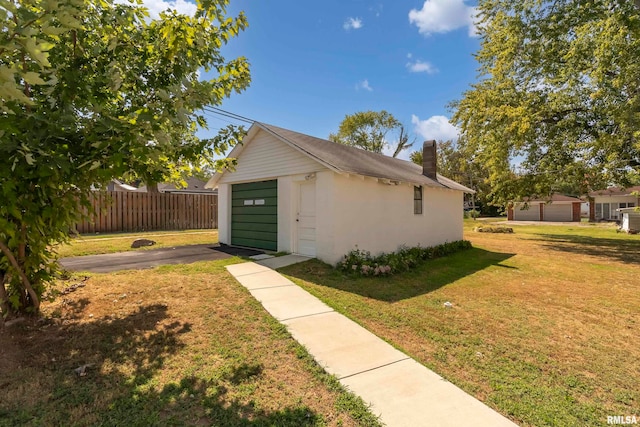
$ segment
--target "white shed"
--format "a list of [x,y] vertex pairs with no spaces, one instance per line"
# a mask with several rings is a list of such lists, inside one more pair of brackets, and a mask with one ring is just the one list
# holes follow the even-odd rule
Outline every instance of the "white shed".
[[334,265],[347,253],[357,247],[373,253],[396,251],[401,245],[425,247],[463,239],[463,193],[473,191],[436,173],[436,141],[425,142],[425,163],[422,167],[411,162],[377,154],[262,123],[254,123],[241,144],[234,147],[228,157],[237,159],[236,170],[217,173],[207,183],[208,188],[219,188],[218,218],[220,243],[289,252],[315,257]]
[[640,209],[633,207],[629,208],[617,209],[621,217],[621,229],[628,232],[636,234],[640,232]]

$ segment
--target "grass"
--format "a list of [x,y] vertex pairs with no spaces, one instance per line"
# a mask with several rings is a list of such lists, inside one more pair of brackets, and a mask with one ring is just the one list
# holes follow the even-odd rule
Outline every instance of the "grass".
[[[348,277],[315,260],[280,270],[310,292],[516,422],[525,426],[572,426],[605,425],[609,415],[639,415],[640,401],[640,347],[638,341],[640,302],[640,237],[617,233],[612,226],[514,226],[514,234],[473,233],[472,229],[479,221],[465,221],[465,238],[472,241],[474,249],[445,258],[428,261],[414,271],[386,278]],[[454,308],[442,306],[449,300]]]
[[[218,242],[218,230],[188,230],[186,231],[150,232],[146,233],[128,233],[93,235],[84,235],[76,238],[72,238],[69,244],[60,245],[57,249],[58,257],[68,257],[109,253],[137,250],[145,250],[157,248],[195,244],[210,244]],[[152,246],[135,249],[131,248],[131,243],[137,238],[142,238],[154,240],[156,244]]]
[[[359,398],[345,391],[335,378],[325,373],[279,323],[267,314],[256,300],[225,271],[224,266],[240,259],[232,259],[161,267],[156,269],[91,275],[73,292],[62,294],[52,303],[43,304],[44,318],[38,322],[25,322],[0,331],[0,385],[3,394],[0,400],[0,426],[73,425],[118,425],[141,426],[191,425],[240,426],[377,426],[378,422]],[[83,279],[76,277],[59,285],[60,291]],[[85,365],[85,375],[79,376],[74,370]]]

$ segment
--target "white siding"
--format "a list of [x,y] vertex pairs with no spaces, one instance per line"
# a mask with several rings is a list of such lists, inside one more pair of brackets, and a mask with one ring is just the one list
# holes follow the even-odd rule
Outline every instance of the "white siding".
[[632,230],[636,231],[640,231],[640,213],[634,212],[627,212],[623,214],[622,229],[627,231]]
[[335,184],[338,174],[328,170],[317,174],[316,183],[316,256],[326,262],[333,263],[335,240],[341,238],[336,234],[334,225],[336,221],[340,221],[340,208],[336,206],[337,200],[335,193]]
[[617,210],[620,207],[620,203],[624,203],[626,208],[626,204],[631,203],[638,207],[638,196],[629,195],[627,196],[596,196],[594,199],[595,220],[603,219],[607,220],[620,219]]
[[225,173],[218,183],[231,183],[248,182],[273,179],[283,176],[313,172],[325,170],[325,167],[263,130],[259,130],[254,137],[247,141],[239,157],[235,171]]
[[513,208],[514,220],[519,221],[540,221],[540,210],[539,203],[532,203],[528,205],[528,209],[522,209],[525,205],[521,203],[516,203]]
[[293,252],[292,243],[292,230],[294,218],[293,213],[294,205],[293,207],[292,192],[293,185],[292,182],[292,177],[284,177],[278,178],[278,252]]
[[594,197],[594,203],[637,203],[638,199],[637,196],[630,195],[628,196],[598,196]]
[[572,204],[560,204],[552,202],[544,205],[544,221],[569,222],[571,222],[573,215]]
[[231,186],[228,184],[220,184],[218,187],[218,238],[220,243],[231,245],[231,237],[230,233],[231,229]]
[[[423,214],[414,215],[413,186],[405,184],[399,186],[382,184],[370,178],[354,177],[333,174],[332,179],[325,184],[332,195],[333,203],[317,204],[317,218],[324,220],[317,223],[317,258],[334,265],[347,253],[356,248],[369,251],[373,254],[395,251],[402,245],[413,246],[420,245],[424,247],[463,239],[462,207],[463,203],[463,193],[458,191],[423,187]],[[323,197],[319,190],[317,198]]]

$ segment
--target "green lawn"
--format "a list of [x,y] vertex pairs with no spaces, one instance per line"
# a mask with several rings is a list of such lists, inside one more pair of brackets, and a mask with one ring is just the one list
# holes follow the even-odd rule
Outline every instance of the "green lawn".
[[[473,233],[472,228],[481,222],[465,221],[465,238],[472,241],[474,249],[441,259],[430,260],[411,272],[387,278],[355,278],[346,276],[315,260],[280,270],[310,292],[516,422],[526,426],[572,426],[605,425],[609,415],[640,415],[640,347],[638,343],[640,320],[640,237],[617,233],[615,227],[595,225],[555,226],[514,226],[514,234]],[[449,309],[442,306],[447,300],[454,305]]]
[[[72,238],[68,244],[64,244],[57,247],[56,252],[60,258],[67,257],[119,252],[137,250],[145,250],[166,247],[195,244],[212,244],[218,242],[218,230],[191,230],[181,231],[151,232],[85,235]],[[134,240],[140,238],[149,239],[156,242],[156,245],[134,249],[130,247]]]
[[[234,258],[226,260],[160,267],[156,269],[92,275],[75,291],[58,296],[54,302],[43,304],[43,320],[25,322],[0,331],[0,426],[156,426],[179,425],[250,426],[377,426],[378,422],[361,400],[343,389],[335,378],[325,373],[279,323],[271,317],[251,295],[226,272],[224,266],[242,260]],[[78,276],[59,284],[60,291],[82,281]],[[86,365],[85,375],[79,375],[73,370]]]

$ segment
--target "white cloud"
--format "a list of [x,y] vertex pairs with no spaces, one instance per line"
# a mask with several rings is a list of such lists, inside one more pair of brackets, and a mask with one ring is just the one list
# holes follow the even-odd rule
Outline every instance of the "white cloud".
[[474,22],[477,12],[476,8],[465,4],[465,0],[426,0],[421,10],[413,9],[409,12],[409,20],[411,24],[415,24],[418,28],[420,33],[426,36],[436,33],[446,33],[467,26],[469,27],[469,34],[471,37],[476,36],[476,28]]
[[415,131],[418,135],[426,140],[457,140],[459,136],[459,129],[452,125],[446,117],[439,115],[433,116],[425,120],[420,120],[418,116],[412,115],[411,121],[414,126]]
[[383,5],[384,4],[380,3],[375,6],[369,8],[370,11],[377,17],[379,17],[381,14],[383,10]]
[[411,59],[413,55],[411,54],[413,53],[408,53],[407,56],[408,59]]
[[366,90],[370,92],[374,90],[373,89],[369,84],[368,79],[364,79],[363,81],[357,83],[355,87],[356,89],[357,90],[362,89]]
[[343,27],[347,31],[352,29],[356,30],[362,28],[363,24],[361,19],[359,18],[352,18],[350,17],[344,22]]
[[408,69],[412,72],[417,73],[424,72],[428,74],[433,74],[439,71],[432,65],[428,62],[417,60],[413,62],[408,62],[406,65]]
[[[171,0],[167,1],[161,0],[143,0],[143,6],[147,8],[152,19],[157,19],[160,13],[169,9],[176,10],[178,13],[186,15],[193,16],[197,9],[196,4],[186,0]],[[126,4],[131,4],[131,2],[127,0],[116,0],[117,3]]]

